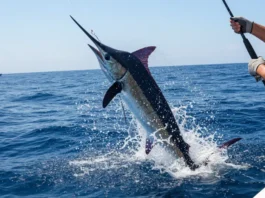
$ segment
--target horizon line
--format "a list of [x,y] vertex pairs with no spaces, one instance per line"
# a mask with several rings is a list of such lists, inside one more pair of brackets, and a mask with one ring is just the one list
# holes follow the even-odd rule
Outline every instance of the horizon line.
[[[102,70],[99,68],[93,68],[89,69],[89,68],[87,69],[78,69],[74,70],[76,69],[70,70],[59,70],[43,71],[34,71],[30,72],[32,71],[24,72],[4,73],[0,73],[0,74],[4,75],[21,74],[26,74],[43,73],[60,72],[64,72],[79,71],[83,71],[98,70]],[[207,66],[220,65],[237,64],[247,64],[247,62],[239,62],[235,63],[219,63],[207,64],[203,64],[187,65],[173,65],[157,66],[159,65],[150,66],[151,68],[154,67],[178,67],[195,66]]]

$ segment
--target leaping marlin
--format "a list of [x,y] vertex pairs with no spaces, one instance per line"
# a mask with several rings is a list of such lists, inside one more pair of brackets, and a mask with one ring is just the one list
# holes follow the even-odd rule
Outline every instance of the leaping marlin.
[[[93,42],[97,46],[98,50],[90,45],[89,46],[95,54],[99,62],[101,68],[108,79],[113,83],[106,93],[103,100],[103,107],[104,109],[117,94],[122,93],[122,97],[125,102],[131,111],[149,135],[155,132],[155,136],[159,139],[163,141],[165,146],[171,148],[171,149],[177,157],[182,157],[191,170],[194,170],[199,167],[191,158],[189,154],[189,145],[184,141],[174,116],[161,90],[158,86],[151,74],[148,67],[148,56],[156,49],[153,46],[144,48],[131,53],[111,48],[98,41],[93,37],[71,16],[72,19]],[[149,153],[153,146],[152,141],[147,138],[146,145],[146,153]]]

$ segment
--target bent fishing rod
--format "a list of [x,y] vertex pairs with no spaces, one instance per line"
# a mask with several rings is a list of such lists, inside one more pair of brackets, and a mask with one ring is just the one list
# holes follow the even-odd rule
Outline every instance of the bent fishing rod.
[[[242,31],[240,31],[240,34],[243,40],[245,46],[249,54],[252,59],[258,59],[258,57],[256,53],[251,44]],[[225,0],[222,0],[225,6],[231,17],[235,17],[234,16]],[[265,86],[265,80],[262,80],[262,81]]]

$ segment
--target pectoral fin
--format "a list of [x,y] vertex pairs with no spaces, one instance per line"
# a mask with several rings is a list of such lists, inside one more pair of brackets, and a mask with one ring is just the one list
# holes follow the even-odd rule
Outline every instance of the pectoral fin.
[[122,91],[122,83],[117,81],[107,90],[107,91],[104,97],[103,102],[103,108],[105,108],[116,95]]

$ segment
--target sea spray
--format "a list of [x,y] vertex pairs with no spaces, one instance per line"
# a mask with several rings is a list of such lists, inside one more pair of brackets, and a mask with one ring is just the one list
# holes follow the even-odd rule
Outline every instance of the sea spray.
[[[227,150],[223,149],[219,149],[215,138],[218,134],[215,132],[210,132],[204,127],[200,127],[200,125],[196,124],[196,119],[188,114],[187,109],[193,105],[188,105],[171,108],[175,116],[184,139],[190,146],[190,154],[195,163],[201,165],[201,167],[194,171],[190,170],[185,164],[183,158],[178,158],[178,159],[160,144],[156,144],[148,156],[145,152],[145,147],[147,135],[146,131],[141,126],[134,118],[131,119],[126,131],[127,136],[118,142],[115,148],[114,148],[107,153],[87,158],[74,160],[69,162],[71,165],[79,167],[82,173],[76,174],[76,176],[82,176],[92,171],[95,171],[99,169],[104,170],[117,170],[120,168],[125,168],[130,166],[133,164],[145,163],[147,162],[151,164],[151,169],[160,171],[157,173],[167,173],[176,178],[187,178],[191,176],[210,177],[213,175],[218,175],[218,171],[226,167],[240,168],[244,168],[244,166],[236,165],[231,163],[227,163],[228,157]],[[206,167],[204,164],[205,160],[209,161]],[[124,125],[119,127],[124,129]],[[92,127],[96,127],[94,123]],[[153,138],[157,141],[154,135]]]

